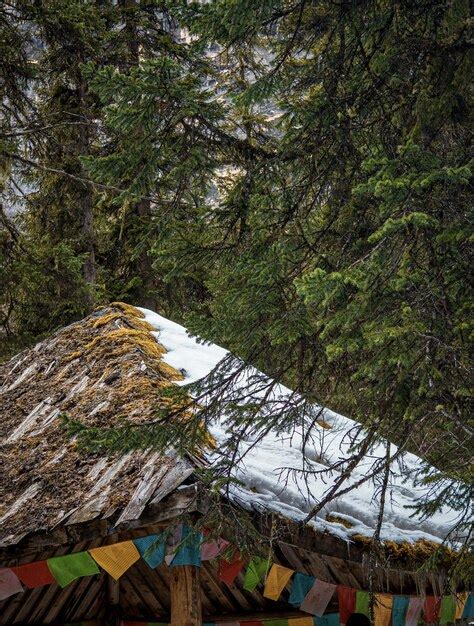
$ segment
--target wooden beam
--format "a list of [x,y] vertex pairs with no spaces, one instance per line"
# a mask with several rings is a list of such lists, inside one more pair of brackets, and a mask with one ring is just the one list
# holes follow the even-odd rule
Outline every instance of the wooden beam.
[[171,600],[171,622],[170,626],[202,626],[202,618],[201,597],[200,582],[199,578],[200,568],[189,565],[182,565],[171,568],[170,592]]

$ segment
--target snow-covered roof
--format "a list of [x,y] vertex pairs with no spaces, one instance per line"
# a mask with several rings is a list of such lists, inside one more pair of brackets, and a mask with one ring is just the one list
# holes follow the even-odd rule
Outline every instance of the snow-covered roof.
[[[339,477],[339,472],[332,468],[335,462],[347,456],[353,435],[361,427],[353,421],[328,409],[323,409],[322,416],[326,426],[316,426],[317,431],[303,452],[303,439],[301,431],[279,434],[272,432],[256,443],[256,436],[249,436],[240,443],[240,455],[243,459],[233,472],[241,485],[232,484],[230,490],[233,499],[245,508],[275,512],[291,519],[301,522]],[[415,542],[419,540],[442,541],[457,520],[456,511],[444,509],[425,521],[414,515],[412,507],[423,497],[427,488],[417,484],[413,478],[422,461],[413,454],[404,453],[393,468],[389,480],[389,494],[380,536],[382,540]],[[207,376],[219,362],[227,356],[227,351],[214,344],[204,343],[189,335],[185,328],[149,310],[142,308],[146,321],[154,327],[153,335],[166,350],[162,360],[184,373],[184,379],[176,383],[183,386]],[[346,494],[335,497],[309,524],[346,540],[355,535],[372,536],[376,526],[379,504],[377,481],[369,480]],[[373,446],[342,486],[341,490],[363,478],[372,468],[375,460],[385,457],[385,446],[378,444]],[[218,450],[225,448],[230,433],[224,415],[216,422],[209,425],[212,434],[218,443]],[[292,392],[279,384],[273,392],[273,400],[283,399]],[[253,373],[250,367],[246,376],[240,380],[240,385],[251,385]],[[210,462],[218,461],[218,453],[209,455]],[[294,472],[285,471],[283,480],[282,468],[293,468]],[[303,469],[315,471],[304,477]],[[396,452],[396,446],[392,445],[392,453]],[[328,521],[337,518],[342,521]]]
[[[143,514],[156,510],[184,484],[194,480],[196,458],[177,459],[176,454],[134,449],[126,453],[81,450],[64,429],[63,416],[90,427],[111,428],[126,422],[137,424],[155,419],[157,408],[170,402],[162,390],[171,385],[186,385],[207,376],[228,353],[223,348],[192,338],[183,327],[151,311],[115,303],[62,330],[0,366],[0,461],[4,478],[0,483],[0,546],[12,546],[35,533],[49,533],[56,529],[68,530],[103,519],[108,528],[121,529],[138,522]],[[233,471],[238,481],[232,481],[228,491],[234,503],[251,510],[276,513],[299,523],[341,475],[329,466],[348,455],[350,440],[362,427],[327,408],[303,452],[302,433],[269,432],[264,439],[256,444],[256,434],[249,434],[239,443],[241,460]],[[424,492],[424,487],[416,485],[412,475],[421,463],[414,455],[403,454],[404,471],[394,466],[380,538],[397,542],[442,541],[456,519],[455,511],[445,510],[424,521],[412,516],[412,509]],[[373,535],[379,507],[377,482],[366,481],[350,492],[336,497],[308,524],[317,531],[348,541]],[[225,458],[230,426],[225,411],[207,425],[218,445],[201,461],[217,465]],[[372,447],[343,486],[363,478],[377,458],[386,454],[382,446]],[[249,367],[238,380],[243,389],[251,389],[258,372]],[[278,384],[271,393],[274,406],[291,391]],[[305,480],[300,471],[304,468],[313,471]],[[295,470],[282,475],[282,467]]]

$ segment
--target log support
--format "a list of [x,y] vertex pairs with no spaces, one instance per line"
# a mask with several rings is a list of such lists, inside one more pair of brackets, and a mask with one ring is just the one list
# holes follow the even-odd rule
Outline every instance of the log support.
[[201,597],[199,576],[200,568],[188,565],[183,565],[170,568],[171,579],[170,584],[171,608],[171,622],[170,626],[202,626],[202,618]]

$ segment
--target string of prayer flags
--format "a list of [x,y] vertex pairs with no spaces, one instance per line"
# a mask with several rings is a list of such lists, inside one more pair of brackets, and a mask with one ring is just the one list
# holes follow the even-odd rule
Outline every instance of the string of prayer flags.
[[455,613],[455,620],[461,619],[463,615],[463,611],[468,597],[468,593],[466,592],[463,592],[456,594],[455,599],[456,608]]
[[426,596],[423,609],[426,623],[434,623],[438,622],[439,613],[440,605],[440,599],[435,596]]
[[266,620],[263,622],[264,626],[289,626],[289,622],[288,618],[283,618],[279,619],[278,618],[274,619]]
[[87,552],[79,552],[62,556],[54,557],[47,560],[47,565],[56,582],[63,588],[70,584],[75,579],[90,575],[99,574],[99,570],[95,562]]
[[21,582],[31,589],[56,582],[45,560],[35,562],[21,565],[11,568],[13,572],[17,575]]
[[340,585],[337,588],[339,606],[340,624],[345,625],[347,621],[351,614],[355,612],[356,596],[356,590],[352,588]]
[[140,557],[140,554],[132,540],[106,546],[90,549],[89,552],[98,565],[99,565],[117,581]]
[[313,576],[298,572],[293,576],[288,603],[293,605],[299,607],[303,601],[316,580]]
[[417,626],[421,613],[423,606],[423,599],[418,597],[410,597],[409,603],[406,615],[405,622],[405,626]]
[[391,594],[386,594],[381,593],[375,594],[374,613],[374,626],[390,626],[391,616],[392,613],[393,597]]
[[470,618],[474,617],[474,595],[472,592],[467,599],[465,603],[462,615],[462,618]]
[[366,615],[368,617],[370,617],[370,596],[368,592],[357,590],[356,593],[356,603],[355,612]]
[[455,618],[456,608],[455,599],[452,595],[442,596],[441,602],[439,623],[442,625],[449,623],[454,622]]
[[277,564],[273,564],[267,577],[263,594],[267,599],[278,600],[284,588],[294,573],[294,570],[281,566]]
[[0,600],[5,599],[17,593],[24,591],[20,581],[17,575],[9,568],[0,569]]
[[252,558],[247,567],[244,578],[244,589],[250,592],[252,592],[262,580],[264,580],[270,567],[270,559],[256,556]]
[[300,609],[313,615],[322,616],[324,613],[336,589],[337,586],[317,579],[316,580],[301,605]]
[[245,563],[239,551],[236,551],[231,559],[229,560],[222,558],[219,562],[218,570],[219,574],[219,579],[229,585],[233,583],[235,579],[243,568]]
[[314,617],[314,622],[315,626],[339,626],[340,622],[340,613],[332,613],[330,614],[326,614],[320,617],[318,616]]
[[405,626],[405,618],[407,611],[409,603],[409,598],[402,596],[395,596],[393,601],[392,612],[392,626]]
[[161,534],[152,534],[147,536],[139,538],[133,540],[133,542],[140,554],[150,568],[154,569],[164,562],[165,552],[165,537]]
[[191,565],[199,567],[201,563],[200,547],[202,540],[202,534],[196,532],[192,529],[188,527],[183,527],[183,538],[181,544],[177,547],[175,555],[170,564],[171,567],[182,565]]

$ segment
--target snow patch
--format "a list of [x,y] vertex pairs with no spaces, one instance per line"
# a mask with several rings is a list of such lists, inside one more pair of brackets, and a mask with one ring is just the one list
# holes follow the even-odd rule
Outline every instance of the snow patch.
[[[243,461],[234,469],[234,475],[244,486],[231,484],[230,496],[244,508],[275,512],[300,522],[323,497],[340,476],[339,471],[327,469],[329,465],[347,457],[350,443],[348,434],[356,432],[361,427],[357,423],[328,409],[315,408],[331,429],[317,427],[317,434],[303,452],[303,435],[297,432],[292,435],[270,432],[257,445],[251,435],[239,445]],[[441,542],[457,520],[457,513],[447,508],[433,515],[429,520],[420,521],[408,507],[415,505],[425,493],[425,488],[416,485],[409,475],[420,466],[422,460],[406,452],[403,457],[404,470],[394,467],[390,477],[389,493],[381,533],[381,540],[414,542],[423,539]],[[185,385],[205,377],[229,352],[214,344],[201,342],[190,335],[185,328],[147,309],[140,308],[146,319],[156,330],[152,333],[167,352],[163,358],[166,363],[183,372],[185,378],[176,384]],[[336,497],[309,524],[349,542],[351,535],[359,534],[369,537],[373,535],[376,526],[379,507],[376,485],[370,479],[346,494]],[[372,469],[375,458],[384,458],[385,450],[382,445],[375,445],[343,484],[343,489],[361,479]],[[220,447],[224,448],[229,435],[224,416],[219,422],[211,426],[210,430]],[[279,384],[271,399],[278,400],[292,392]],[[351,527],[347,528],[344,524],[325,520],[329,512],[347,521]],[[252,385],[252,369],[247,376],[242,378],[242,385]],[[302,469],[310,469],[313,473],[303,477]],[[217,461],[217,453],[209,456],[211,462]],[[396,452],[396,446],[392,445],[392,453]],[[282,468],[293,468],[290,473]]]

